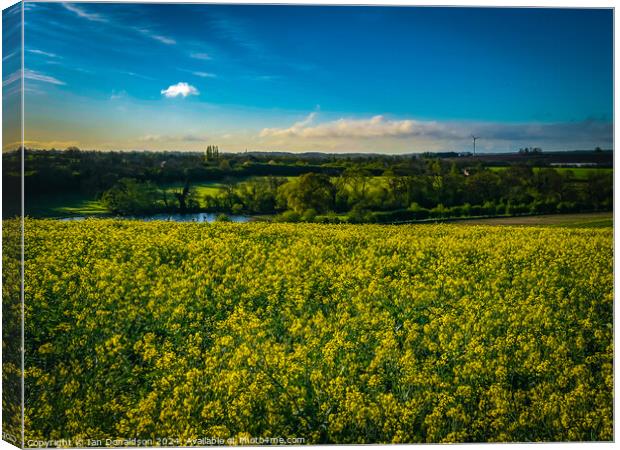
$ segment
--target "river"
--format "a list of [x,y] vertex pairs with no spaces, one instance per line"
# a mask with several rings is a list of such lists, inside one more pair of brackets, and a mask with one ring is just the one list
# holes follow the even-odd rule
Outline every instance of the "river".
[[[107,218],[111,218],[127,220],[152,221],[194,222],[200,223],[209,222],[214,222],[220,214],[200,212],[202,213],[189,213],[185,214],[175,213],[163,213],[147,215],[110,216],[91,216],[89,217]],[[228,215],[229,220],[232,222],[242,223],[250,221],[252,218],[251,216],[237,215]],[[72,217],[66,217],[59,219],[64,221],[83,220],[87,218],[87,216],[74,216]]]

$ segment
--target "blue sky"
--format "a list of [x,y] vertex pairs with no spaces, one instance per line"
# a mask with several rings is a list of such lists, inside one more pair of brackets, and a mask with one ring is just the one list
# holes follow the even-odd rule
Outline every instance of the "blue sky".
[[216,143],[224,150],[365,151],[396,153],[470,149],[472,132],[481,136],[477,146],[484,151],[510,151],[525,146],[538,146],[548,150],[611,147],[613,126],[612,10],[384,7],[343,7],[53,3],[26,3],[25,32],[26,139],[31,146],[64,148],[69,145],[101,149],[162,149],[199,150]]

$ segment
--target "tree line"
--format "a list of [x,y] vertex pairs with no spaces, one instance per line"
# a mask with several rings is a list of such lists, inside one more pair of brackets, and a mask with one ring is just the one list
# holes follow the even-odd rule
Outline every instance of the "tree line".
[[522,166],[512,166],[497,172],[483,167],[461,170],[454,164],[446,168],[439,160],[428,165],[426,172],[416,175],[397,175],[390,168],[378,177],[369,171],[354,167],[345,170],[337,176],[311,172],[292,178],[269,176],[244,180],[226,179],[216,193],[199,197],[189,182],[172,194],[172,202],[168,191],[159,189],[150,182],[143,183],[126,179],[103,195],[102,200],[111,211],[118,213],[152,212],[156,210],[225,212],[230,214],[275,215],[276,220],[301,221],[392,222],[433,218],[551,213],[611,210],[613,202],[612,173],[594,171],[585,179],[579,180],[570,171]]
[[[222,153],[217,146],[208,146],[205,152],[112,152],[84,151],[74,147],[64,150],[24,150],[26,196],[57,195],[79,192],[99,200],[114,214],[209,211],[232,214],[275,215],[281,220],[362,221],[392,222],[437,217],[610,210],[613,196],[611,171],[594,171],[585,179],[580,179],[567,170],[556,170],[545,164],[571,161],[574,157],[584,161],[596,160],[598,164],[609,164],[607,152],[544,154],[538,149],[518,154],[483,157],[459,157],[456,153],[411,155],[340,155],[317,153],[296,155],[288,153]],[[21,165],[20,152],[3,153],[3,182],[6,187],[19,186]],[[222,186],[216,195],[199,196],[195,186],[205,182],[217,182]],[[491,166],[493,161],[504,165],[501,171]],[[5,208],[15,199],[5,196]]]

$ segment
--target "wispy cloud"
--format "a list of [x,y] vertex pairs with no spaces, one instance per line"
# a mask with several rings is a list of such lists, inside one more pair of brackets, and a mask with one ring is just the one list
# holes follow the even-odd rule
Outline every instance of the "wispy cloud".
[[122,99],[127,97],[127,93],[125,90],[121,90],[119,91],[113,91],[110,97],[110,100],[117,100]]
[[177,135],[167,135],[151,134],[147,134],[136,139],[140,142],[154,143],[155,142],[159,143],[164,142],[204,142],[208,141],[208,137],[193,134]]
[[181,96],[184,98],[191,95],[199,95],[199,91],[193,86],[185,82],[180,82],[165,89],[162,90],[159,92],[167,98],[173,98]]
[[160,34],[155,33],[148,29],[142,28],[136,28],[136,32],[137,31],[141,34],[157,41],[167,45],[175,45],[177,41],[169,37],[164,36]]
[[[24,79],[26,79],[48,83],[56,85],[65,85],[66,83],[51,76],[29,69],[25,69],[23,73]],[[3,81],[3,87],[7,86],[20,80],[22,75],[20,70],[14,72],[7,77]]]
[[235,16],[235,18],[222,14],[215,17],[211,16],[210,21],[212,26],[220,36],[241,47],[243,47],[256,53],[262,54],[264,50],[257,39],[249,32],[250,26]]
[[74,13],[78,16],[87,20],[97,22],[108,22],[108,19],[100,14],[90,13],[85,10],[81,7],[76,6],[75,4],[69,3],[62,3],[62,5],[68,10]]
[[80,142],[76,140],[51,140],[47,141],[35,140],[25,140],[24,144],[27,148],[42,149],[64,149],[73,146],[81,146]]
[[206,53],[197,52],[193,52],[188,55],[192,58],[200,60],[210,60],[212,59],[210,55]]
[[203,142],[207,140],[207,138],[202,136],[192,135],[194,134],[188,134],[180,137],[180,140],[184,142]]
[[158,142],[162,141],[164,137],[160,135],[154,134],[146,134],[148,135],[141,136],[137,139],[138,141],[143,142]]
[[218,76],[215,74],[207,72],[202,72],[198,71],[196,72],[191,72],[195,75],[204,78],[215,78]]
[[15,51],[16,52],[12,52],[2,57],[2,60],[3,62],[17,55],[18,55],[19,52]]
[[130,76],[147,80],[155,80],[155,78],[145,75],[137,73],[130,71],[118,71],[118,73],[120,73],[125,74]]
[[28,79],[48,83],[56,85],[65,85],[66,83],[54,77],[47,75],[43,74],[43,73],[28,69],[24,69],[24,78]]
[[[117,28],[121,28],[120,24],[116,24],[114,20],[110,20],[110,17],[97,13],[93,13],[89,12],[82,7],[79,7],[71,3],[61,3],[68,10],[74,13],[79,17],[83,18],[90,21],[106,23]],[[175,39],[172,38],[153,31],[146,27],[133,27],[133,30],[139,34],[167,45],[173,45],[177,43]]]
[[283,78],[282,76],[278,75],[255,75],[257,76],[253,76],[249,77],[249,78],[260,81],[273,81],[278,80]]
[[158,35],[151,35],[151,38],[168,45],[172,45],[176,44],[176,41],[175,40],[164,36]]
[[38,55],[45,56],[52,58],[58,58],[58,55],[48,52],[36,49],[29,49],[28,52]]

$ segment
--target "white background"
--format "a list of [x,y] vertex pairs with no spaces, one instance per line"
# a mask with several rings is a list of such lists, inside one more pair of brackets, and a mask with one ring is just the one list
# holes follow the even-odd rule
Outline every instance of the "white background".
[[[325,0],[303,1],[296,0],[246,1],[235,0],[221,1],[201,1],[193,0],[179,1],[171,0],[165,1],[159,0],[133,0],[134,3],[225,3],[232,4],[236,3],[245,4],[323,4],[356,5],[402,5],[407,6],[416,5],[439,6],[475,6],[498,7],[504,6],[541,7],[590,7],[615,8],[616,1],[591,0],[587,1],[557,1],[501,1],[479,0],[474,3],[466,0],[453,0],[449,2],[440,2],[429,0],[360,1],[346,0],[333,1]],[[591,446],[596,449],[602,449],[615,448],[615,444],[611,443],[552,443],[550,444],[457,444],[457,447],[472,449],[491,449],[505,447],[513,450],[530,449],[541,446],[545,449],[570,449]],[[614,192],[620,192],[620,178],[614,170]],[[14,0],[0,0],[3,9],[4,9],[18,2]],[[618,36],[614,33],[614,62],[618,52]],[[359,446],[320,446],[323,448],[354,449]],[[419,445],[398,445],[397,449],[410,449],[422,447]],[[16,448],[3,441],[0,441],[0,450]],[[617,383],[615,383],[615,398],[614,412],[618,411]],[[614,89],[614,116],[617,116],[618,106],[616,99],[616,93]],[[618,241],[619,234],[617,226],[614,230],[614,242]],[[614,86],[617,86],[618,76],[614,65]],[[614,435],[618,436],[618,423],[614,420]],[[619,256],[615,253],[614,267],[618,266]],[[614,125],[614,149],[616,146],[616,129]],[[92,0],[76,0],[80,2],[97,2]],[[393,446],[372,446],[376,447],[397,448]],[[613,348],[618,348],[616,339]],[[618,218],[614,212],[614,222]],[[617,350],[614,356],[615,361],[617,356]],[[614,364],[614,380],[616,375]],[[0,40],[0,53],[2,53],[1,44]],[[615,14],[614,16],[614,31],[615,29]],[[440,444],[431,444],[435,447]],[[167,447],[174,450],[176,447]],[[260,448],[258,447],[245,447],[249,448]],[[2,187],[0,183],[0,194]],[[616,318],[614,313],[614,324]],[[614,201],[614,211],[616,210]]]

